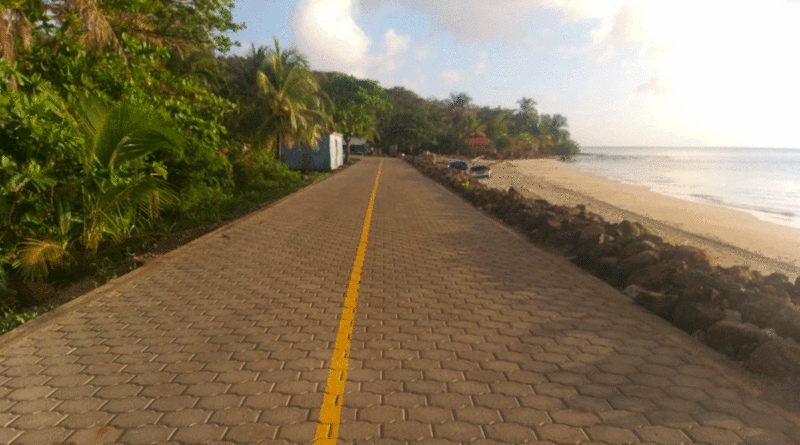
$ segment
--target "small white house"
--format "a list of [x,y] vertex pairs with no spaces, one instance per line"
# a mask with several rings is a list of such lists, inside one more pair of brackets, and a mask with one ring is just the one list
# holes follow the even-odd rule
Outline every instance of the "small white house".
[[284,146],[282,152],[282,161],[286,163],[291,169],[300,170],[332,171],[344,164],[344,142],[343,135],[339,133],[327,133],[322,135],[315,146],[294,144],[293,146]]

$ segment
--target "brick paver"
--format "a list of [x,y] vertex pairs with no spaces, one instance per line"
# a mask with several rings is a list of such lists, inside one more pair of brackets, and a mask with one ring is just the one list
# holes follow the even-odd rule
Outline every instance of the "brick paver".
[[[681,332],[635,306],[621,294],[562,259],[543,252],[396,159],[386,159],[377,194],[353,334],[349,371],[341,417],[340,443],[393,443],[690,444],[800,444],[800,418],[758,398],[748,377]],[[22,338],[13,335],[0,340],[0,443],[142,444],[153,443],[312,443],[340,313],[378,161],[367,158],[333,177],[201,239],[87,295],[48,321],[33,321]]]

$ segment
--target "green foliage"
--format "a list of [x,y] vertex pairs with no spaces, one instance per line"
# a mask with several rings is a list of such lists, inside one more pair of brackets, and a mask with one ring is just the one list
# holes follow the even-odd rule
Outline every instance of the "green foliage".
[[9,311],[0,314],[0,335],[10,331],[15,328],[53,309],[53,306],[46,306],[23,312]]
[[257,149],[264,149],[272,145],[279,160],[283,144],[312,143],[328,130],[331,124],[325,97],[312,73],[304,56],[294,48],[283,49],[276,38],[272,48],[253,46],[249,55],[243,59],[233,60],[236,73],[236,81],[241,90],[239,94],[241,106],[237,121],[237,126]]
[[333,72],[323,75],[322,88],[333,101],[333,125],[335,130],[344,134],[347,138],[354,137],[361,137],[374,140],[378,134],[378,126],[382,119],[390,112],[392,107],[385,92],[376,81],[356,78],[342,73]]
[[263,150],[249,150],[236,158],[234,162],[234,173],[237,189],[244,190],[260,189],[265,190],[281,190],[299,187],[303,182],[302,176],[299,172],[289,169],[286,164],[279,161],[269,153]]

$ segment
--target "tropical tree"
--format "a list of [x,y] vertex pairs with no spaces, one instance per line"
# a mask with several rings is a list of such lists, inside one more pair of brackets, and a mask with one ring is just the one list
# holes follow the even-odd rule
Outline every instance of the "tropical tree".
[[28,279],[40,279],[46,277],[50,269],[59,265],[77,253],[82,260],[93,260],[102,241],[108,239],[119,239],[132,233],[143,222],[158,215],[163,206],[175,201],[175,194],[166,182],[167,171],[163,164],[147,159],[156,150],[171,149],[183,143],[183,137],[150,107],[134,101],[121,102],[109,107],[96,98],[86,98],[77,108],[75,120],[84,137],[84,143],[79,158],[82,168],[82,176],[75,182],[55,185],[53,195],[53,229],[49,239],[28,239],[19,251],[19,258],[16,265]]
[[533,99],[524,97],[517,102],[519,105],[519,109],[513,115],[514,122],[513,130],[514,136],[523,132],[535,133],[535,128],[537,127],[539,118],[538,112],[535,107],[536,103]]
[[[13,66],[16,58],[16,47],[18,43],[25,49],[30,45],[31,35],[31,25],[23,11],[12,4],[6,7],[0,9],[0,58],[5,59],[9,66]],[[11,92],[17,92],[17,80],[15,75],[11,75],[9,79]]]
[[344,135],[346,147],[346,159],[349,158],[352,137],[361,137],[375,140],[379,136],[378,129],[379,124],[391,110],[391,105],[385,92],[376,81],[357,79],[351,76],[340,73],[333,72],[323,75],[322,87],[332,101],[333,107],[333,128]]
[[273,48],[253,48],[242,68],[243,75],[253,71],[255,77],[252,92],[243,107],[239,122],[251,136],[253,142],[262,147],[274,141],[276,157],[280,159],[283,145],[297,143],[314,143],[331,124],[326,97],[322,92],[305,57],[295,48],[283,49],[276,37]]

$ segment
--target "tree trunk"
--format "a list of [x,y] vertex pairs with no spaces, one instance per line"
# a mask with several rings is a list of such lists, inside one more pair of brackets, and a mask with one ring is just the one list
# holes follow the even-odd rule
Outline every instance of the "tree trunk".
[[352,135],[345,135],[344,139],[346,144],[345,157],[345,161],[344,159],[345,164],[347,164],[349,160],[350,156],[350,151]]
[[282,162],[282,157],[281,138],[279,133],[276,137],[276,157],[279,162]]

